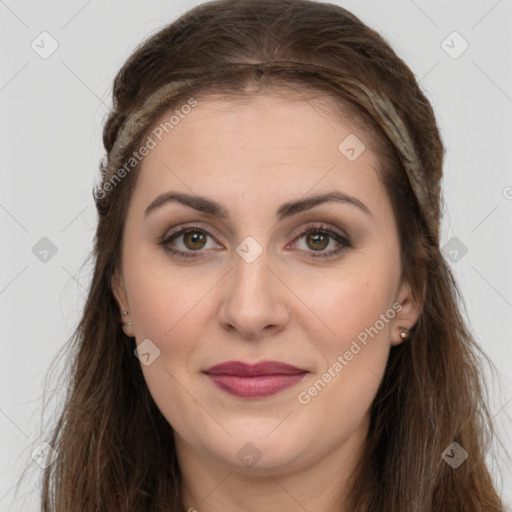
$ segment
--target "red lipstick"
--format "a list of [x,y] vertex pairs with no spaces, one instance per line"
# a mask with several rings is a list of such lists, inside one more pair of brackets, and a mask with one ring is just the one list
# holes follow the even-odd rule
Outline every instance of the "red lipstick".
[[265,361],[254,364],[249,364],[238,361],[228,361],[211,367],[204,371],[218,387],[233,395],[244,398],[257,398],[270,396],[286,389],[292,386],[302,379],[308,372],[300,368],[284,363],[276,361]]

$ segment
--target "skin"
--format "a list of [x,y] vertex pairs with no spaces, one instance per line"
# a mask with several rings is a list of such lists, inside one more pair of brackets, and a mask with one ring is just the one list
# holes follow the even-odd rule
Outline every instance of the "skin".
[[[329,110],[329,99],[292,101],[289,96],[265,93],[242,102],[201,97],[197,106],[145,156],[128,210],[122,249],[122,265],[112,283],[120,311],[128,311],[126,334],[135,337],[137,345],[149,338],[161,353],[150,365],[140,365],[152,397],[174,430],[176,448],[184,481],[182,489],[186,511],[334,511],[330,498],[345,491],[347,480],[359,458],[368,428],[369,411],[384,372],[391,346],[401,343],[400,330],[413,327],[419,314],[408,284],[401,281],[398,233],[389,197],[376,172],[377,157],[368,149],[351,162],[337,148],[351,132],[364,142],[366,135]],[[306,369],[309,373],[297,384],[268,398],[238,398],[219,389],[203,371],[213,365],[230,359],[251,362],[278,360]],[[363,330],[374,325],[397,302],[402,309],[366,344],[306,405],[298,401],[298,394],[309,389],[345,353]],[[144,216],[145,209],[159,194],[171,191],[202,195],[222,204],[230,216],[222,219],[173,201]],[[369,209],[370,214],[349,203],[328,202],[278,221],[275,213],[282,203],[336,190],[358,199]],[[332,236],[316,239],[300,234],[301,228],[322,226],[349,238],[351,245],[332,257],[314,258],[310,255],[334,250],[341,246]],[[180,235],[169,246],[196,255],[177,260],[158,243],[170,231],[197,224],[200,229],[199,240]],[[263,252],[248,264],[235,250],[249,236],[256,240]],[[248,442],[253,444],[240,452],[262,457],[251,468],[237,455]]]

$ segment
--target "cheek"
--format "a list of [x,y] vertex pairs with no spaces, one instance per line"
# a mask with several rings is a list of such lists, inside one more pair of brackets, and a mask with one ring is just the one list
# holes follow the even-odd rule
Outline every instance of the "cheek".
[[158,348],[159,354],[150,365],[141,364],[143,375],[150,393],[157,406],[172,427],[181,432],[188,430],[191,422],[199,429],[208,427],[208,419],[192,397],[200,396],[201,388],[198,382],[190,377],[197,369],[193,367],[193,357],[200,345],[200,340],[204,339],[204,323],[211,315],[211,306],[208,301],[208,292],[216,282],[209,277],[187,282],[178,276],[153,270],[140,273],[138,277],[134,275],[132,281],[132,293],[135,298],[133,310],[136,321],[135,334],[138,346],[143,340],[150,339]]
[[[386,271],[376,266],[369,266],[319,281],[314,290],[309,289],[307,304],[316,316],[311,318],[309,330],[313,331],[315,323],[326,335],[316,339],[320,341],[319,349],[330,354],[346,349],[350,346],[351,341],[358,338],[364,342],[364,332],[376,324],[379,332],[374,338],[384,340],[389,338],[391,323],[387,320],[392,320],[394,313],[392,309],[398,277],[398,273],[394,269],[387,267]],[[381,315],[386,317],[381,321]]]
[[326,335],[314,337],[314,327],[309,328],[309,337],[322,362],[318,367],[318,371],[299,387],[296,398],[307,417],[322,418],[321,427],[325,434],[325,440],[319,442],[328,447],[330,436],[344,438],[355,432],[368,415],[370,407],[377,392],[385,369],[390,347],[390,323],[395,314],[392,308],[393,295],[390,283],[376,278],[372,280],[353,279],[344,281],[343,286],[332,287],[324,300],[317,296],[311,299],[318,307],[315,311],[328,327],[320,329]]
[[191,335],[193,330],[199,327],[198,321],[204,314],[203,308],[209,292],[213,289],[219,278],[214,272],[199,269],[193,273],[188,269],[181,269],[167,261],[159,254],[158,257],[133,259],[126,272],[127,283],[130,283],[129,294],[133,299],[131,306],[136,323],[135,331],[137,339],[153,338],[164,345],[170,341],[183,339],[183,330]]
[[304,392],[302,403],[310,401],[315,403],[312,408],[318,410],[318,414],[334,414],[335,421],[332,425],[340,424],[340,417],[347,419],[347,412],[351,413],[355,424],[359,421],[370,406],[382,378],[389,353],[392,321],[396,314],[393,305],[398,272],[391,267],[387,267],[387,273],[377,266],[369,266],[364,268],[360,267],[356,272],[344,273],[337,281],[332,279],[324,283],[324,287],[319,287],[308,299],[316,316],[312,317],[307,328],[310,341],[321,356],[322,363],[318,368],[318,372],[299,390]]

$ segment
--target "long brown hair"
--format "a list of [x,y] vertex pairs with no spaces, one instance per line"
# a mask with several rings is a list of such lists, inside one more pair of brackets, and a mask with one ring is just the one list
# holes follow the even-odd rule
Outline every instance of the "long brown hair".
[[[503,511],[503,505],[495,490],[484,459],[492,430],[481,366],[486,360],[463,322],[456,283],[439,247],[440,193],[444,148],[432,109],[411,71],[380,35],[342,7],[305,0],[219,0],[196,7],[145,41],[129,58],[114,80],[112,109],[104,126],[103,141],[107,153],[99,179],[103,180],[114,145],[124,123],[155,91],[180,76],[191,77],[189,88],[175,94],[165,109],[181,104],[187,97],[217,93],[236,98],[250,95],[269,86],[308,96],[329,96],[369,134],[380,162],[379,173],[391,199],[399,231],[403,279],[407,279],[423,308],[409,340],[391,349],[387,368],[371,410],[371,421],[363,457],[352,477],[348,509],[360,512]],[[174,448],[172,428],[157,408],[145,383],[138,359],[134,356],[135,340],[121,332],[118,306],[111,290],[112,277],[120,262],[125,216],[137,175],[137,166],[107,194],[94,193],[99,215],[93,255],[94,271],[83,314],[69,345],[70,375],[61,415],[52,429],[49,444],[57,451],[57,459],[43,472],[42,509],[46,512],[183,511],[180,495],[180,472]],[[422,213],[396,146],[375,120],[374,113],[364,108],[332,78],[337,72],[352,76],[368,88],[388,96],[410,135],[429,192],[430,210]],[[225,71],[227,64],[280,61],[302,63],[304,68],[234,69]],[[455,470],[441,456],[454,441],[468,453],[468,459]],[[125,160],[141,141],[140,133],[123,152]],[[314,71],[309,65],[322,66],[325,72]]]

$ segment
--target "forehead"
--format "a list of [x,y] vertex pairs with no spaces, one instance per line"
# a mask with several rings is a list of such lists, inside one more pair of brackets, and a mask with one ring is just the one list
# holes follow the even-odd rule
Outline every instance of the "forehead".
[[316,192],[324,192],[335,187],[343,187],[347,193],[362,189],[375,194],[383,192],[377,172],[378,158],[369,148],[373,143],[355,120],[342,116],[332,99],[324,97],[308,98],[294,94],[285,95],[272,93],[240,98],[198,96],[192,109],[176,105],[162,116],[154,125],[151,135],[155,144],[141,162],[135,195],[142,196],[146,202],[156,195],[170,188],[207,195],[212,186],[220,193],[237,190],[245,195],[264,196],[279,190],[294,195],[304,194],[314,187]]

